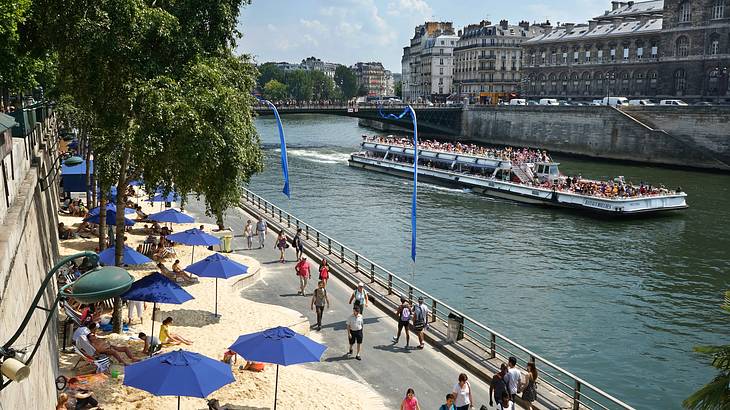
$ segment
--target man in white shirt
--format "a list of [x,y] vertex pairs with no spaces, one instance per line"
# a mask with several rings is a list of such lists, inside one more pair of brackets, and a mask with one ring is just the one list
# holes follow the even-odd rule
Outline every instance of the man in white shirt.
[[353,345],[357,342],[357,348],[356,359],[361,361],[360,351],[361,353],[361,346],[363,339],[363,318],[357,305],[353,309],[353,314],[347,319],[347,327],[350,349],[349,347],[348,355],[353,354]]
[[143,352],[146,353],[153,353],[161,347],[161,343],[158,337],[153,335],[148,337],[144,332],[140,332],[138,338],[144,341],[144,345]]
[[72,336],[72,343],[75,345],[79,337],[85,337],[90,334],[90,330],[85,326],[79,326],[74,332]]
[[508,372],[505,377],[505,381],[507,382],[510,395],[513,401],[517,395],[518,391],[518,387],[520,383],[521,379],[521,372],[516,367],[517,361],[515,357],[509,357],[508,364]]
[[261,218],[262,217],[258,217],[258,220],[256,226],[257,233],[259,238],[260,248],[263,248],[265,243],[265,239],[268,227],[266,221]]

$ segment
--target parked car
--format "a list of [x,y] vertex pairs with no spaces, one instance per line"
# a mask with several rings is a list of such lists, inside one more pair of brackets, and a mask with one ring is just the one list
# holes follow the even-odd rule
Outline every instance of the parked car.
[[634,100],[629,100],[629,105],[632,106],[652,106],[656,105],[655,103],[650,100],[646,99],[632,99]]
[[625,106],[629,105],[629,100],[625,97],[604,97],[602,101],[602,105],[606,105],[615,107],[618,106]]
[[512,106],[521,106],[528,105],[527,101],[524,99],[523,99],[514,98],[509,101],[509,105]]
[[539,105],[539,102],[538,101],[530,100],[528,102],[527,100],[527,105]]
[[689,105],[685,102],[681,100],[677,99],[667,99],[665,100],[661,100],[660,103],[661,106],[687,106]]
[[714,106],[715,104],[711,102],[705,101],[701,101],[693,104],[695,106]]
[[558,106],[559,104],[558,100],[556,99],[545,98],[539,100],[539,105],[550,106]]
[[559,100],[558,102],[560,106],[569,106],[573,105],[572,103],[566,100]]
[[589,104],[592,106],[598,106],[603,105],[602,102],[602,100],[598,99],[600,100],[594,100]]

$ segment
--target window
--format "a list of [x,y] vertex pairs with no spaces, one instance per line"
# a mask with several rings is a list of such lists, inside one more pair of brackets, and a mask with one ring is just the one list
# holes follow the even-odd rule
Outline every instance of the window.
[[686,89],[686,74],[684,70],[680,69],[675,72],[674,78],[675,80],[674,84],[675,86],[675,93],[679,94],[684,92]]
[[724,18],[725,2],[727,0],[715,0],[712,9],[712,19],[720,19]]
[[585,54],[585,62],[588,63],[591,61],[591,53],[590,51],[586,51]]
[[625,61],[629,59],[629,48],[627,45],[623,50],[623,60]]
[[598,50],[597,54],[597,58],[599,62],[602,62],[603,60],[603,50]]
[[442,66],[440,69],[439,67],[439,74],[443,75],[444,74],[444,70]]
[[643,47],[638,47],[637,50],[637,59],[641,60],[643,57]]
[[573,60],[574,63],[578,63],[579,59],[579,53],[578,51],[574,51]]
[[685,57],[689,55],[689,38],[685,36],[682,36],[677,39],[676,44],[676,56],[681,57]]
[[616,55],[616,51],[615,47],[612,47],[610,50],[610,57],[611,61],[615,61]]
[[715,56],[713,55],[717,55],[719,52],[719,41],[717,40],[713,40],[710,45],[710,47],[709,54]]
[[440,60],[439,64],[442,65],[444,64],[444,59],[442,58],[440,58]]
[[658,48],[656,45],[651,47],[651,56],[652,58],[656,58],[658,53]]
[[679,11],[679,22],[682,23],[690,22],[691,20],[691,4],[689,0],[687,0],[680,4]]

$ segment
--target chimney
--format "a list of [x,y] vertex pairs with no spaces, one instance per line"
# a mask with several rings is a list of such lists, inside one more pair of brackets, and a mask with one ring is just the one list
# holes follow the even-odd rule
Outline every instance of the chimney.
[[598,21],[594,20],[589,20],[588,23],[589,31],[590,31],[594,30],[597,26],[598,25]]
[[611,2],[612,6],[612,11],[614,11],[620,7],[620,2],[618,1],[613,1]]
[[633,6],[635,2],[633,1],[628,1],[627,5],[630,7],[631,7]]
[[528,30],[530,26],[530,23],[526,21],[520,21],[519,23],[519,27],[523,28],[524,30]]
[[508,21],[503,19],[503,20],[500,21],[500,26],[503,30],[507,30],[508,26]]
[[564,25],[563,25],[566,31],[566,33],[570,33],[574,27],[576,25],[573,23],[564,23]]

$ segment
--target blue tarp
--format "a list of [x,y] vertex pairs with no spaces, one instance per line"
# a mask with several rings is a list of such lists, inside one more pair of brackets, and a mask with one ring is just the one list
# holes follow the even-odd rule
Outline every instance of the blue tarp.
[[[85,161],[80,164],[73,166],[67,166],[63,163],[61,170],[61,175],[64,192],[86,192],[86,163]],[[91,173],[93,176],[93,161],[91,161]]]

